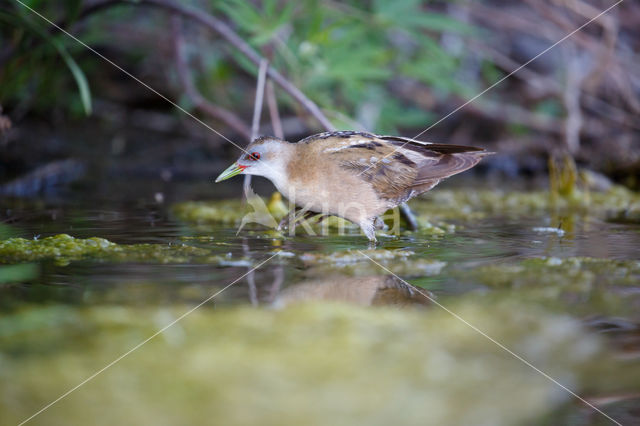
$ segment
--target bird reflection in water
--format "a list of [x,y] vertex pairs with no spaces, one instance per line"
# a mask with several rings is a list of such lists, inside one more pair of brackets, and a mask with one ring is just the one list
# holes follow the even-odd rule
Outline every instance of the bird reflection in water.
[[273,302],[273,307],[283,307],[294,303],[310,301],[322,301],[343,302],[363,306],[375,306],[388,305],[404,307],[415,306],[427,306],[431,304],[432,294],[424,289],[418,289],[391,275],[381,275],[357,277],[338,275],[334,275],[329,277],[302,281],[287,287],[280,291]]

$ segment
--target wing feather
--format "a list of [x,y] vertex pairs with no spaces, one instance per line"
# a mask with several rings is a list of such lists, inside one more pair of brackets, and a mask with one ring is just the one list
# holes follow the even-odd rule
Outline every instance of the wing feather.
[[349,132],[324,133],[307,138],[298,143],[317,143],[323,155],[328,155],[342,167],[357,173],[364,180],[372,185],[380,197],[399,203],[430,189],[443,179],[466,170],[474,166],[488,153],[481,148],[467,146],[431,143],[395,136],[380,136],[367,133]]

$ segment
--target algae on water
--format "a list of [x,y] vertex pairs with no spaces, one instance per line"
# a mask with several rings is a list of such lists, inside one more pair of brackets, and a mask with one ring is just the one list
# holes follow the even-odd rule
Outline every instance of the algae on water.
[[66,234],[61,234],[53,236],[35,240],[29,240],[22,238],[13,238],[0,241],[0,263],[11,263],[28,262],[51,259],[62,266],[72,261],[87,259],[99,261],[122,262],[182,263],[189,262],[198,262],[223,263],[229,259],[212,255],[211,251],[205,249],[184,244],[138,244],[120,245],[102,238],[94,237],[85,239],[75,238]]
[[[636,213],[640,205],[640,195],[620,186],[613,185],[605,191],[590,191],[586,189],[575,189],[570,198],[555,197],[548,191],[460,190],[437,189],[411,201],[410,206],[416,213],[419,226],[418,233],[413,232],[409,235],[436,235],[454,232],[455,227],[447,221],[473,221],[494,216],[515,216],[547,214],[551,212],[578,213],[607,218],[613,221],[630,221],[637,220]],[[184,202],[173,206],[172,211],[177,219],[194,225],[219,224],[244,227],[248,223],[257,223],[268,228],[275,228],[277,222],[286,216],[287,209],[278,192],[274,193],[269,201],[256,196],[254,202],[244,203],[240,200]],[[331,233],[338,229],[357,230],[356,226],[345,220],[332,216],[319,224],[312,218],[298,227],[318,233]],[[387,223],[391,228],[389,232],[394,235],[401,232],[399,214],[395,211],[390,211],[384,216]]]
[[[246,203],[239,200],[193,201],[178,203],[172,207],[172,212],[178,220],[196,225],[221,224],[243,228],[248,224],[259,224],[264,227],[274,229],[280,220],[287,216],[287,208],[278,192],[274,192],[270,199],[265,201],[261,197],[253,195]],[[303,235],[305,230],[315,234],[324,234],[331,231],[342,230],[357,231],[358,227],[352,223],[336,216],[330,216],[319,222],[319,216],[313,216],[307,220],[297,221],[297,228]],[[428,217],[418,217],[418,224],[421,232],[428,235],[443,234],[454,230],[453,225],[444,223],[432,224]],[[400,218],[398,209],[388,211],[382,218],[391,226],[390,232],[394,234],[400,231]],[[285,230],[281,236],[289,232]]]
[[328,253],[305,253],[298,256],[309,269],[307,275],[317,276],[324,275],[337,271],[342,274],[355,275],[368,275],[375,274],[384,275],[388,273],[399,274],[405,276],[429,276],[439,274],[446,265],[443,261],[418,256],[413,251],[405,250],[373,249],[363,250],[346,250]]
[[489,298],[507,293],[513,298],[519,300],[526,300],[555,310],[559,310],[582,316],[587,315],[628,316],[639,320],[638,309],[640,298],[636,289],[640,280],[640,260],[618,260],[581,257],[558,258],[553,256],[542,258],[531,258],[512,263],[493,264],[472,268],[452,271],[453,278],[458,281],[484,285],[494,291],[483,295]]
[[575,189],[571,198],[567,199],[559,197],[553,198],[549,191],[530,191],[476,190],[472,191],[464,190],[435,190],[420,198],[409,203],[419,215],[432,219],[447,220],[475,220],[493,216],[517,216],[537,214],[546,214],[553,211],[578,212],[604,217],[617,215],[617,212],[626,211],[636,205],[640,205],[640,195],[620,186],[612,186],[609,190],[600,192]]
[[[507,425],[529,423],[572,401],[571,395],[443,310],[405,311],[381,308],[374,310],[341,305],[317,304],[291,307],[278,311],[247,308],[222,310],[200,309],[162,333],[70,396],[39,415],[43,424],[196,424],[293,425],[360,424],[372,425],[477,424]],[[86,308],[26,307],[0,319],[0,396],[0,424],[16,424],[163,327],[188,309],[102,307]],[[575,319],[505,300],[488,306],[461,301],[449,307],[483,331],[579,394],[586,386],[592,392],[629,389],[639,380],[637,368],[614,369],[596,337],[586,333]],[[606,366],[608,375],[597,373]]]
[[459,277],[470,276],[482,283],[497,289],[512,288],[519,288],[535,286],[543,287],[579,285],[591,287],[599,285],[604,286],[637,285],[640,281],[640,260],[620,260],[579,257],[560,258],[554,257],[524,259],[518,263],[509,265],[501,264],[488,265],[458,273]]

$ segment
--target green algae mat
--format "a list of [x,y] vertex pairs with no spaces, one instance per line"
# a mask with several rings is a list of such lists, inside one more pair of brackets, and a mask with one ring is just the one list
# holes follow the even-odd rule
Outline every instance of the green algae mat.
[[[246,308],[230,310],[199,309],[46,411],[33,424],[256,424],[265,425],[332,424],[478,424],[511,425],[530,421],[572,403],[570,394],[443,310],[428,312],[356,308],[344,305],[302,305],[275,311]],[[41,309],[26,308],[0,320],[0,344],[3,350],[0,390],[4,408],[0,413],[1,424],[16,424],[183,313],[177,308],[140,310],[117,307],[84,309],[54,307]],[[505,300],[484,308],[467,302],[450,306],[456,313],[542,370],[579,392],[630,390],[640,379],[640,368],[617,372],[610,367],[613,360],[597,337],[586,333],[578,321]]]

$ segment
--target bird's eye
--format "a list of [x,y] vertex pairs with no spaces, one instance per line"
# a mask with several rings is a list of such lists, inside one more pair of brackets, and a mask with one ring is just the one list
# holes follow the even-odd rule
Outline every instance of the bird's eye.
[[252,152],[249,157],[250,160],[255,161],[259,160],[260,158],[260,153],[258,152]]

